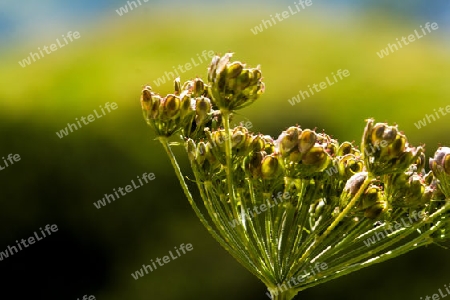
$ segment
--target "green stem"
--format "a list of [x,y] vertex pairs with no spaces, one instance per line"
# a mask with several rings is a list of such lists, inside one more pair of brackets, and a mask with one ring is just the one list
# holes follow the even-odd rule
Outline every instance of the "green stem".
[[231,253],[231,249],[229,247],[225,242],[216,232],[209,224],[209,223],[203,215],[197,206],[191,194],[183,177],[181,170],[169,145],[167,137],[161,136],[160,135],[159,140],[163,146],[169,158],[177,176],[183,190],[190,204],[194,210],[197,216],[209,232],[227,251]]
[[326,238],[348,213],[354,206],[364,192],[366,188],[372,180],[372,175],[368,174],[362,185],[360,187],[358,191],[345,208],[336,218],[332,223],[321,236],[318,237],[304,253],[300,259],[303,262],[316,247],[321,244],[322,241]]
[[294,289],[288,289],[288,285],[286,284],[280,284],[280,288],[276,288],[272,291],[271,292],[270,291],[272,300],[292,300],[298,292],[293,290]]
[[226,163],[226,172],[227,182],[229,197],[232,209],[233,217],[238,220],[239,216],[237,210],[236,196],[235,194],[233,181],[232,156],[232,149],[230,128],[230,124],[229,120],[230,116],[230,112],[228,111],[222,110],[222,120],[226,136],[225,137],[225,141]]

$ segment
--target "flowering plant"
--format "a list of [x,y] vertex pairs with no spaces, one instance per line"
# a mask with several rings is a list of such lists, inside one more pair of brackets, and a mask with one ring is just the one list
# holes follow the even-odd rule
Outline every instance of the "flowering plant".
[[[230,62],[231,52],[221,56],[215,56],[209,66],[207,84],[198,78],[181,84],[178,77],[175,81],[175,92],[163,97],[154,92],[149,85],[142,88],[141,105],[145,119],[157,136],[169,157],[186,196],[199,219],[211,234],[231,255],[265,284],[272,299],[292,299],[299,291],[366,267],[395,257],[422,246],[442,241],[450,236],[450,147],[440,147],[429,161],[431,171],[425,172],[426,161],[423,147],[412,147],[405,135],[394,126],[367,119],[360,148],[349,142],[340,143],[326,134],[294,126],[287,128],[276,140],[267,135],[251,133],[245,126],[230,127],[230,120],[234,112],[254,102],[265,90],[260,67],[250,68],[238,61]],[[193,199],[172,150],[171,138],[177,138],[185,147],[201,197],[200,202]]]

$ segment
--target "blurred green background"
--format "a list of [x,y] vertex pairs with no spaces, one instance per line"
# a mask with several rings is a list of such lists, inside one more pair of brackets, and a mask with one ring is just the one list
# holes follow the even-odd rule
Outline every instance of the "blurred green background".
[[[0,252],[47,224],[58,224],[59,232],[0,262],[1,299],[75,299],[92,294],[98,299],[266,299],[264,286],[220,247],[201,225],[184,196],[167,157],[143,120],[139,102],[141,88],[147,84],[162,94],[172,92],[171,80],[158,87],[152,82],[178,65],[188,63],[204,50],[220,53],[235,52],[234,58],[254,66],[260,63],[267,91],[255,104],[239,112],[236,120],[252,121],[252,130],[275,136],[292,124],[324,131],[339,140],[360,141],[366,118],[373,117],[378,121],[398,124],[413,145],[426,144],[428,156],[441,144],[450,145],[449,114],[419,129],[413,124],[440,107],[450,105],[450,81],[449,4],[445,1],[412,1],[402,4],[385,1],[348,1],[318,2],[256,35],[250,30],[272,15],[285,11],[292,2],[236,1],[215,3],[184,1],[157,2],[141,0],[142,5],[119,17],[115,10],[127,5],[126,1],[61,3],[50,1],[29,5],[7,1],[0,5],[0,157],[18,153],[22,160],[0,172]],[[302,292],[295,299],[418,299],[432,294],[450,282],[450,251],[438,246],[431,246]],[[131,278],[131,273],[182,243],[192,243],[193,251],[137,280]],[[101,209],[96,209],[92,203],[146,172],[154,172],[156,179]],[[44,45],[49,45],[68,31],[79,31],[81,38],[23,68],[17,63]],[[287,101],[309,86],[322,81],[339,69],[349,69],[350,76],[293,106]],[[439,29],[381,59],[376,53],[402,37],[411,34],[427,22],[438,22]],[[87,116],[107,102],[116,102],[119,108],[61,139],[55,133],[82,116]],[[198,76],[205,79],[208,60],[181,75],[182,81]],[[187,160],[182,149],[176,149],[182,167],[189,174]]]

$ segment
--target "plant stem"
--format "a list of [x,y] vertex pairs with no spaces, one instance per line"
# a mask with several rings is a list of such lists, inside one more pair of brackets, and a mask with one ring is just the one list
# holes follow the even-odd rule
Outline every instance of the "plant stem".
[[209,223],[203,215],[197,206],[191,194],[183,177],[181,170],[169,145],[167,137],[161,136],[160,135],[159,140],[163,146],[169,158],[177,176],[181,186],[190,204],[194,210],[197,216],[210,233],[227,251],[231,253],[231,249],[229,247],[225,242],[216,232],[209,224]]
[[237,210],[236,197],[234,189],[233,179],[232,174],[233,176],[232,163],[232,146],[231,141],[230,124],[229,120],[230,116],[230,112],[228,111],[222,110],[222,120],[224,128],[226,134],[225,139],[226,165],[227,186],[228,186],[229,197],[232,209],[233,217],[238,220],[239,216]]
[[[289,289],[285,290],[285,291],[280,291],[281,288],[279,288],[277,287],[275,292],[271,293],[271,299],[274,300],[292,300],[295,296],[297,293],[297,291],[292,290],[294,289]],[[287,286],[287,284],[281,285],[280,283],[280,287],[285,286],[283,285]],[[284,287],[283,289],[284,290]]]

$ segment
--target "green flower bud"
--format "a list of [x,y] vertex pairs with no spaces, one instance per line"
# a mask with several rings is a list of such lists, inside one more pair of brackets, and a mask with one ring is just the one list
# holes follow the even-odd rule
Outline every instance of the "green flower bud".
[[208,117],[211,110],[211,103],[209,99],[205,97],[200,97],[196,99],[196,111],[197,115],[196,120],[197,124],[203,124],[210,118]]
[[153,95],[152,98],[152,105],[149,112],[149,117],[153,119],[155,119],[159,116],[160,112],[161,98],[159,95]]
[[285,156],[289,154],[289,152],[298,146],[299,135],[302,133],[300,128],[296,127],[289,127],[286,131],[282,132],[277,141],[277,143],[278,149],[282,156]]
[[186,143],[186,149],[188,156],[188,157],[191,162],[191,163],[195,160],[196,156],[196,151],[197,151],[195,142],[191,139],[188,139]]
[[261,165],[261,173],[263,178],[266,179],[272,179],[279,169],[279,165],[278,160],[276,157],[269,155],[263,158]]
[[140,98],[142,110],[144,111],[145,115],[148,115],[149,110],[150,111],[152,104],[152,94],[151,87],[149,86],[145,86],[143,90],[142,89],[141,100]]
[[259,151],[258,152],[254,152],[249,158],[247,163],[246,164],[246,170],[252,177],[257,178],[262,176],[262,170],[261,172],[262,165],[262,161],[266,153]]
[[163,101],[163,107],[165,115],[170,119],[174,119],[180,112],[180,107],[181,103],[180,99],[177,96],[170,94],[166,96],[166,97]]
[[325,151],[323,147],[317,146],[312,148],[305,154],[304,155],[302,159],[302,163],[306,165],[310,165],[323,166],[329,157]]
[[265,142],[261,135],[255,135],[257,136],[253,136],[251,143],[251,148],[252,146],[253,151],[257,152],[258,151],[262,151],[265,147]]
[[379,186],[372,184],[365,191],[362,197],[361,198],[361,204],[360,204],[362,209],[366,209],[382,201],[383,199],[382,194],[382,190]]
[[227,79],[232,79],[237,78],[244,68],[244,64],[243,64],[239,62],[234,62],[230,64],[229,64],[227,72]]
[[222,57],[214,57],[209,67],[208,78],[209,85],[208,86],[210,96],[211,94],[213,104],[221,110],[226,111],[233,111],[244,107],[255,101],[264,90],[264,85],[261,80],[261,74],[259,68],[245,68],[245,65],[240,62],[230,62],[230,59],[233,53],[227,53]]
[[180,81],[180,77],[177,77],[174,81],[174,92],[175,90],[174,94],[176,95],[180,95],[180,94],[182,90],[181,84]]
[[367,178],[369,173],[365,172],[359,172],[350,177],[346,182],[345,186],[340,196],[339,202],[341,210],[342,209],[344,209],[347,205],[352,197],[356,195]]
[[353,147],[352,143],[348,142],[343,142],[339,147],[337,154],[339,156],[343,156],[349,154],[354,154],[353,151],[354,147]]
[[193,84],[193,95],[194,97],[198,97],[202,96],[202,95],[205,91],[205,87],[204,82],[199,78],[195,78]]
[[439,147],[435,153],[434,157],[429,160],[429,165],[435,177],[439,180],[438,185],[440,190],[444,193],[447,198],[450,198],[450,147]]
[[402,133],[398,132],[397,127],[392,126],[382,123],[373,124],[373,119],[369,119],[366,126],[363,137],[362,149],[364,150],[363,154],[365,165],[369,172],[377,176],[392,173],[401,173],[407,170],[411,164],[415,164],[418,158],[422,155],[423,151],[422,147],[414,148],[409,146],[406,138]]
[[197,144],[196,155],[196,160],[199,165],[202,166],[206,158],[207,149],[206,148],[206,144],[202,141]]
[[362,171],[364,166],[362,160],[358,157],[352,154],[347,154],[341,157],[338,157],[338,170],[339,174],[342,178],[347,179],[356,174]]
[[232,144],[232,148],[235,149],[239,150],[239,149],[248,147],[250,141],[247,128],[240,126],[239,126],[235,128],[234,127],[231,139]]
[[314,145],[316,141],[316,133],[308,129],[304,129],[299,136],[298,149],[300,153],[304,154],[311,149]]

